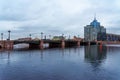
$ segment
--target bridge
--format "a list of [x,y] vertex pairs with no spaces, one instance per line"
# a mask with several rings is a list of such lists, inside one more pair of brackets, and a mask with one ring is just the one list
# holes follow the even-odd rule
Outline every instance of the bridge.
[[62,34],[62,36],[58,36],[56,41],[56,39],[54,40],[55,39],[50,40],[52,39],[46,39],[46,35],[44,39],[43,38],[43,34],[41,31],[40,35],[41,33],[41,39],[32,39],[32,34],[28,35],[31,37],[25,38],[20,38],[16,40],[10,40],[10,32],[12,31],[8,31],[9,35],[8,34],[8,39],[7,40],[3,40],[3,34],[1,34],[0,47],[0,48],[5,49],[13,49],[14,47],[14,45],[19,44],[20,44],[24,43],[29,44],[29,48],[36,48],[43,49],[44,44],[47,44],[45,43],[49,44],[49,48],[54,48],[59,47],[63,48],[67,47],[71,47],[83,45],[94,45],[99,44],[97,45],[102,44],[102,45],[105,44],[120,44],[120,41],[90,41],[92,42],[85,41],[87,42],[83,41],[83,39],[75,36],[74,36],[73,40],[72,38],[71,40],[69,35],[69,39],[65,39],[63,35],[65,34]]
[[85,42],[81,40],[71,40],[73,39],[66,40],[62,39],[64,40],[56,40],[44,39],[46,40],[42,39],[44,40],[1,40],[0,43],[0,48],[7,49],[13,49],[14,47],[13,46],[17,44],[21,44],[24,43],[29,44],[29,48],[36,48],[43,49],[44,48],[43,45],[47,43],[48,45],[49,43],[49,48],[56,48],[60,47],[58,48],[72,47],[84,45],[98,45],[113,44],[120,44],[120,41],[99,41]]
[[26,40],[22,41],[16,40],[12,43],[15,44],[25,43],[29,44],[29,48],[38,48],[42,49],[44,44],[47,44],[45,43],[49,44],[49,48],[62,47],[60,48],[69,47],[76,46],[80,46],[81,41],[79,39],[78,41],[72,40],[51,40],[48,39],[44,40],[28,40],[24,41]]
[[83,45],[87,45],[96,44],[96,42],[84,42],[81,40],[71,40],[73,39],[66,40],[62,39],[64,40],[52,40],[48,39],[44,40],[45,39],[41,40],[1,40],[0,43],[0,48],[7,49],[13,49],[13,46],[17,44],[21,44],[24,43],[29,44],[29,48],[36,48],[43,49],[43,45],[47,43],[48,45],[49,43],[49,48],[54,48],[59,47],[63,48],[67,47],[71,47]]

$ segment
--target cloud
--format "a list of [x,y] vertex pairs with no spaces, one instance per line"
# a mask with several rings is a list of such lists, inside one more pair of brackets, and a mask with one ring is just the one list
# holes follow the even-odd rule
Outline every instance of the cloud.
[[[118,0],[100,0],[102,1],[94,0],[52,0],[0,0],[0,24],[1,32],[4,32],[10,29],[13,33],[12,34],[14,39],[14,35],[17,39],[18,36],[16,35],[21,35],[19,36],[23,37],[25,36],[21,34],[26,34],[26,36],[30,34],[31,33],[38,33],[43,32],[47,34],[57,35],[61,35],[63,33],[66,35],[79,35],[82,37],[83,37],[84,31],[84,26],[89,24],[93,19],[95,13],[96,13],[98,21],[102,23],[100,24],[104,26],[107,28],[109,33],[112,33],[112,31],[115,31],[113,27],[119,27],[120,25],[119,20],[120,22],[119,15],[120,11],[120,7],[118,3],[120,3],[120,1]],[[110,30],[108,29],[112,28],[112,30]],[[120,31],[118,31],[118,35],[120,32]]]

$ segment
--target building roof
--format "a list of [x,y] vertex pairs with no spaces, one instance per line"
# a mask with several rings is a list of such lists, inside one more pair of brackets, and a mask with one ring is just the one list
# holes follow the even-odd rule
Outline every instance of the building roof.
[[96,27],[100,27],[100,22],[97,21],[95,16],[94,20],[89,24],[92,26],[96,28]]

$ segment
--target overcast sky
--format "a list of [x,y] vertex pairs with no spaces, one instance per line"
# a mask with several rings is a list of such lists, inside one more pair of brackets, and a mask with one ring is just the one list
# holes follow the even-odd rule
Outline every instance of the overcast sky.
[[[5,34],[5,38],[7,38],[8,32],[6,31],[11,30],[11,32],[12,38],[25,37],[29,36],[30,33],[35,35],[32,36],[40,36],[40,34],[39,33],[42,32],[46,35],[61,35],[63,32],[65,36],[72,35],[79,35],[82,37],[83,37],[84,31],[84,26],[88,25],[94,18],[94,14],[96,14],[96,17],[99,22],[106,28],[108,33],[113,33],[120,34],[120,0],[0,0],[0,32]],[[39,34],[35,34],[33,33],[37,33]]]

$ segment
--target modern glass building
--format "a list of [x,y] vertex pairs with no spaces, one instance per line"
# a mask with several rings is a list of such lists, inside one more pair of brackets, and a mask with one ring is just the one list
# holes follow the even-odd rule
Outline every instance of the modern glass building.
[[95,40],[100,41],[102,40],[102,41],[106,40],[106,28],[103,28],[105,27],[100,25],[100,22],[97,21],[95,17],[94,20],[89,24],[91,25],[86,25],[84,28],[84,37],[85,41],[97,41]]

